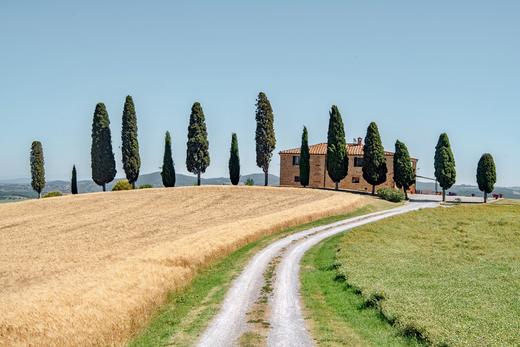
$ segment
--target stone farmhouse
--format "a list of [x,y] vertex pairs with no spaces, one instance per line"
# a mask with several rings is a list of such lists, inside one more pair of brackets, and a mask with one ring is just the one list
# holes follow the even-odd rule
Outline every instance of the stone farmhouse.
[[[364,180],[362,173],[364,148],[363,139],[359,137],[356,142],[347,144],[349,163],[348,174],[339,184],[340,189],[363,191],[371,192],[372,186]],[[309,146],[310,158],[310,172],[309,187],[316,188],[334,188],[335,185],[328,175],[326,169],[326,161],[327,143],[321,143]],[[299,176],[300,147],[279,152],[280,158],[280,185],[297,187],[301,186]],[[387,181],[376,187],[395,187],[395,183],[393,179],[394,172],[393,167],[393,152],[385,151],[388,171],[387,176]],[[417,158],[412,158],[412,165],[415,173],[417,166]],[[415,185],[410,188],[410,193],[415,193]]]

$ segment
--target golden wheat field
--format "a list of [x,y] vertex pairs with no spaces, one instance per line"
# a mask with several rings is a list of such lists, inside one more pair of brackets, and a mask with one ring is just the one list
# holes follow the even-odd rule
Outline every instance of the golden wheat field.
[[368,202],[370,198],[344,193],[305,189],[219,186],[168,188],[78,195],[0,205],[0,345],[51,345],[56,346],[121,345],[145,323],[153,311],[165,300],[167,292],[184,286],[201,267],[251,241],[285,227],[302,223],[328,215],[350,211]]

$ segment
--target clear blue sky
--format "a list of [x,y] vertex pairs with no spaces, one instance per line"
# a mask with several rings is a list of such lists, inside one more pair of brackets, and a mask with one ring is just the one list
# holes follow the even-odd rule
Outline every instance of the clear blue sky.
[[[259,91],[266,92],[274,108],[278,150],[299,146],[302,126],[307,124],[311,143],[325,141],[330,105],[337,104],[342,112],[348,139],[363,136],[370,121],[377,121],[386,148],[392,150],[396,138],[405,142],[413,156],[419,158],[419,174],[432,176],[434,148],[439,134],[444,131],[449,134],[457,163],[458,183],[474,183],[476,163],[483,152],[491,152],[497,161],[499,186],[520,185],[520,1],[414,1],[305,1],[285,2],[273,1],[165,2],[111,1],[25,1],[5,0],[0,3],[0,179],[29,177],[29,151],[31,140],[43,141],[48,179],[69,179],[73,163],[77,165],[80,178],[90,178],[90,136],[92,115],[97,101],[106,103],[111,120],[113,140],[119,176],[123,176],[119,146],[122,109],[125,95],[133,95],[137,110],[143,173],[157,171],[162,161],[164,131],[170,130],[173,137],[173,151],[177,172],[185,172],[185,144],[190,107],[194,101],[200,101],[205,111],[209,135],[211,163],[205,177],[226,175],[231,132],[238,132],[242,173],[261,172],[255,165],[254,122],[255,100]],[[272,173],[279,174],[278,154],[272,161]]]

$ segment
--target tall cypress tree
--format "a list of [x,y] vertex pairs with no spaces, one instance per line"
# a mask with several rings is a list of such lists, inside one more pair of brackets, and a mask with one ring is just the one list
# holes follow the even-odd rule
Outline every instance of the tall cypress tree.
[[478,185],[480,190],[484,192],[484,203],[487,203],[487,195],[493,192],[496,181],[496,169],[495,165],[494,160],[491,154],[485,152],[481,157],[478,163],[477,172],[476,176]]
[[112,145],[111,137],[109,116],[103,103],[97,103],[93,117],[92,130],[91,165],[92,171],[92,178],[94,182],[102,187],[104,192],[106,190],[106,184],[112,181],[116,174],[116,165]]
[[37,141],[33,141],[31,147],[30,162],[31,170],[31,174],[32,178],[31,183],[32,188],[38,193],[38,198],[41,198],[41,193],[45,186],[45,174],[44,161],[43,150],[41,142]]
[[372,185],[372,195],[375,195],[375,187],[380,184],[386,182],[387,166],[385,153],[377,126],[375,122],[371,122],[367,129],[367,133],[365,138],[363,168],[362,167],[363,177],[368,183]]
[[163,164],[161,174],[163,185],[166,187],[174,187],[176,182],[176,178],[174,164],[172,157],[171,140],[171,136],[168,130],[165,135],[165,142],[164,151]]
[[197,175],[197,183],[200,187],[201,181],[201,173],[204,173],[210,163],[209,148],[209,143],[207,137],[207,130],[203,110],[199,102],[195,102],[192,107],[191,112],[188,130],[187,153],[186,160],[187,170],[192,173]]
[[300,183],[303,187],[307,187],[309,185],[310,171],[310,157],[308,141],[308,132],[306,127],[304,126],[302,135],[302,139],[300,151],[300,159],[299,163],[300,175]]
[[255,134],[256,146],[256,158],[257,166],[263,169],[265,180],[264,186],[268,186],[268,173],[273,151],[275,149],[276,143],[274,127],[274,117],[271,105],[264,92],[260,92],[257,99],[256,106],[256,130]]
[[73,195],[78,194],[77,176],[76,168],[75,165],[73,165],[71,183],[71,192]]
[[443,190],[442,196],[442,200],[446,202],[446,190],[452,187],[456,180],[456,173],[455,162],[448,136],[446,133],[442,133],[439,138],[438,142],[436,146],[436,150],[434,159],[435,175],[436,178]]
[[139,177],[140,163],[139,147],[137,135],[137,122],[135,109],[132,97],[128,95],[125,101],[122,119],[122,154],[123,166],[127,179],[135,190],[135,183]]
[[240,163],[238,143],[236,132],[232,134],[230,153],[229,166],[229,172],[231,183],[234,185],[238,185],[240,178]]
[[329,114],[328,137],[326,162],[328,175],[335,184],[335,189],[338,190],[340,181],[348,175],[348,157],[344,126],[340,112],[336,105],[333,105]]
[[413,170],[411,159],[407,148],[405,144],[397,140],[395,144],[395,152],[393,160],[394,174],[394,180],[398,188],[402,188],[404,192],[407,201],[408,199],[407,191],[415,182],[415,174]]

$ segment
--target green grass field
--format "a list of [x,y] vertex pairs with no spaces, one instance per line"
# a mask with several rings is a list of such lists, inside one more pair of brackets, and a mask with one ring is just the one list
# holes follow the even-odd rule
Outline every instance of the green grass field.
[[332,347],[347,346],[387,346],[391,347],[406,346],[422,346],[421,340],[403,336],[382,317],[378,311],[373,308],[365,306],[363,298],[352,288],[347,285],[344,278],[338,273],[336,257],[338,245],[344,235],[342,234],[325,240],[306,253],[302,261],[301,280],[301,290],[307,317],[310,317],[312,334],[320,346]]
[[[339,250],[336,256],[337,270],[354,292],[359,294],[365,305],[375,308],[388,325],[405,336],[412,336],[427,344],[458,346],[520,346],[520,205],[505,201],[500,204],[461,206],[423,210],[361,227],[346,234],[337,243]],[[352,315],[357,305],[345,308],[350,303],[338,301],[341,305]],[[337,294],[331,288],[332,294],[325,293],[324,301]],[[351,330],[356,328],[347,322]]]
[[170,294],[165,305],[153,316],[149,324],[127,345],[132,347],[143,346],[192,346],[211,318],[218,312],[221,303],[234,278],[238,275],[249,259],[259,250],[275,240],[286,235],[309,228],[335,222],[344,219],[398,206],[398,204],[394,204],[383,201],[374,200],[372,204],[363,207],[349,214],[333,216],[321,219],[314,222],[287,229],[244,246],[225,258],[213,264],[200,272],[184,290]]

